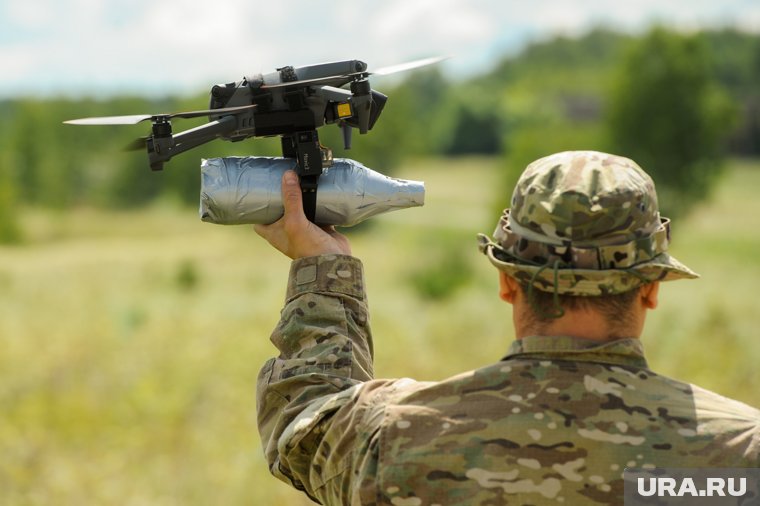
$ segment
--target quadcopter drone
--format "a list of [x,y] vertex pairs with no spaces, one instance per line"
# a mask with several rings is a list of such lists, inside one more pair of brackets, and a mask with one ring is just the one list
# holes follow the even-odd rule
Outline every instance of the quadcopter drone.
[[[152,134],[139,140],[131,146],[147,150],[151,170],[162,170],[163,164],[174,156],[217,138],[235,142],[251,137],[281,136],[283,157],[296,159],[296,171],[300,179],[306,215],[313,221],[318,181],[323,169],[332,165],[332,150],[320,144],[317,129],[323,125],[337,123],[343,133],[344,148],[350,149],[352,129],[357,128],[362,135],[373,128],[388,98],[371,88],[368,78],[372,75],[385,75],[412,69],[442,61],[445,57],[433,57],[384,68],[371,72],[367,70],[367,64],[358,60],[332,62],[299,67],[285,66],[271,73],[248,76],[240,81],[212,86],[208,110],[166,114],[101,117],[70,120],[64,123],[79,125],[111,125],[134,124],[148,120],[152,123]],[[171,122],[172,118],[192,118],[208,116],[209,123],[174,134]]]

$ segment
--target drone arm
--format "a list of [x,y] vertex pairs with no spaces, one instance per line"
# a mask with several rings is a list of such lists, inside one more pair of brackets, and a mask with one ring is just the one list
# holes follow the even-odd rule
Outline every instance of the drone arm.
[[236,117],[232,115],[228,115],[208,123],[179,133],[173,136],[175,143],[182,144],[193,144],[192,147],[205,143],[221,135],[227,134],[236,130],[238,122]]
[[315,87],[315,94],[323,97],[328,100],[338,102],[347,102],[351,100],[352,95],[350,91],[340,88],[324,85],[326,86]]
[[163,162],[169,161],[174,156],[210,141],[222,135],[230,133],[237,129],[238,121],[234,115],[229,115],[200,126],[179,133],[168,138],[154,137],[148,141],[148,150],[150,165],[153,170],[161,170]]

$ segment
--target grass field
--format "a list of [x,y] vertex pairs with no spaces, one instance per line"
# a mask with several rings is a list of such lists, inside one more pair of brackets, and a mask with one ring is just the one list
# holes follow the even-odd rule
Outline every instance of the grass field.
[[[25,244],[0,251],[0,505],[105,505],[312,504],[268,475],[255,428],[254,387],[259,366],[275,351],[268,338],[281,306],[289,262],[259,239],[249,227],[222,227],[201,223],[193,211],[160,204],[150,209],[120,213],[75,209],[63,214],[24,212]],[[498,161],[470,159],[455,161],[428,160],[403,166],[397,175],[427,181],[426,206],[380,217],[360,231],[350,232],[354,253],[364,260],[376,340],[376,375],[438,379],[500,359],[512,338],[510,309],[497,298],[496,271],[476,252],[475,233],[492,231],[496,217],[488,215],[497,199],[507,203],[507,195],[495,195]],[[673,228],[673,253],[704,278],[663,285],[660,308],[652,313],[643,339],[653,369],[760,406],[760,300],[756,295],[760,272],[760,198],[760,163],[734,162],[711,200]]]

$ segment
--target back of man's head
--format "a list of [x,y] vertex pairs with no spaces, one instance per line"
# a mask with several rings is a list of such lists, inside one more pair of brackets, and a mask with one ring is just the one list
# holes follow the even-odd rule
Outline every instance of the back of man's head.
[[633,161],[624,157],[591,151],[569,151],[541,158],[528,166],[517,182],[511,200],[511,208],[505,209],[495,230],[493,240],[481,234],[479,238],[481,250],[495,266],[522,286],[537,322],[561,316],[565,309],[597,310],[610,318],[632,304],[640,287],[653,282],[698,277],[695,273],[667,253],[670,234],[668,219],[660,217],[656,192],[652,179]]

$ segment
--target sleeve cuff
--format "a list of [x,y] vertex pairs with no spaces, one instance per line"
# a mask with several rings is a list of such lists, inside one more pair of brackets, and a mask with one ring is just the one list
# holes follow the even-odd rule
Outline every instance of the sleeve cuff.
[[315,292],[344,294],[361,300],[365,300],[365,294],[363,268],[361,261],[357,258],[345,255],[321,255],[294,260],[291,265],[286,296],[288,302],[302,293]]

